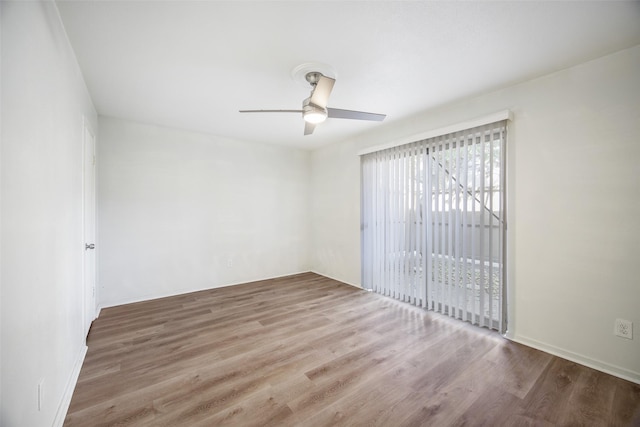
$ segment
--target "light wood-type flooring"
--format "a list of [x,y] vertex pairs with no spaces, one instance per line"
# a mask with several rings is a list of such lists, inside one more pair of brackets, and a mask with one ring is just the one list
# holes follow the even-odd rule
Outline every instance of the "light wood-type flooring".
[[640,425],[640,386],[502,338],[497,334],[311,273],[216,289],[105,309],[93,324],[88,340],[89,348],[64,425],[71,426],[315,426],[615,426]]

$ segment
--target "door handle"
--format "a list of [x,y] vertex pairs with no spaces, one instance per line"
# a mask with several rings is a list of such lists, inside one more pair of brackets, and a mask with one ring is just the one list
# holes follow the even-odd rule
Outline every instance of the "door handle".
[[85,250],[91,249],[95,249],[95,244],[91,243],[93,244],[85,244]]

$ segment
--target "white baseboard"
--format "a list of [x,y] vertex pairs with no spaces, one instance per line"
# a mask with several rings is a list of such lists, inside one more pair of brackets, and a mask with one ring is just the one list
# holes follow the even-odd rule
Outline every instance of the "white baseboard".
[[175,291],[162,294],[150,295],[139,297],[107,302],[98,306],[96,318],[98,318],[102,309],[107,308],[140,302],[148,301],[156,299],[169,297],[207,290],[250,283],[257,281],[268,280],[291,276],[311,272],[349,285],[357,288],[362,289],[361,285],[348,282],[342,279],[336,278],[329,275],[312,270],[297,272],[270,277],[223,284],[208,288],[198,289],[188,289]]
[[79,376],[88,348],[85,344],[81,349],[79,353],[72,372],[67,383],[62,399],[59,406],[53,423],[53,427],[62,427],[68,411],[70,404]]
[[310,270],[311,273],[313,273],[326,277],[330,279],[335,280],[348,285],[361,289],[363,289],[361,285],[348,282],[342,279],[336,278],[331,276],[324,273],[318,272],[314,270]]
[[588,367],[623,379],[640,385],[640,373],[629,370],[625,368],[614,365],[560,348],[526,337],[517,334],[512,338],[508,338],[513,341],[548,353]]
[[306,271],[294,272],[280,275],[261,278],[251,278],[243,280],[214,285],[210,287],[181,289],[167,292],[150,295],[146,295],[130,298],[125,298],[106,302],[99,305],[98,310],[100,311],[104,308],[108,308],[123,305],[154,300],[197,292],[238,285],[246,284],[254,282],[275,279],[306,273],[310,271]]

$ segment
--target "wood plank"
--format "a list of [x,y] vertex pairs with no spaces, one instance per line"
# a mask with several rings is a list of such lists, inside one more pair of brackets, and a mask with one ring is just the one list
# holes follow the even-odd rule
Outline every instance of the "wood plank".
[[486,364],[485,368],[491,371],[494,382],[500,385],[501,388],[521,399],[527,395],[534,385],[537,380],[553,358],[550,354],[512,342],[504,341],[503,345],[498,345],[490,352],[485,357]]
[[597,371],[586,367],[579,367],[580,372],[575,385],[567,403],[567,408],[563,413],[559,419],[561,424],[565,424],[572,423],[584,426],[599,426],[606,425],[610,419],[616,387],[614,377],[600,375]]
[[539,378],[534,386],[525,398],[527,404],[524,410],[524,415],[534,419],[541,419],[545,421],[554,423],[558,422],[564,411],[568,411],[568,402],[576,381],[580,374],[579,366],[575,363],[559,358],[554,358]]
[[617,379],[614,379],[616,388],[614,396],[614,400],[611,413],[609,419],[611,425],[620,426],[640,426],[640,385],[635,384]]

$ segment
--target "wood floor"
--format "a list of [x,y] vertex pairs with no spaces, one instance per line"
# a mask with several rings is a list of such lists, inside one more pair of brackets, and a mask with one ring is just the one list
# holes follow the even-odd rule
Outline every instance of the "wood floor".
[[640,425],[640,386],[503,339],[500,335],[331,280],[311,273],[104,309],[93,325],[88,340],[89,348],[64,426],[209,426],[226,425],[249,426],[349,426],[368,425],[391,426],[621,426]]

